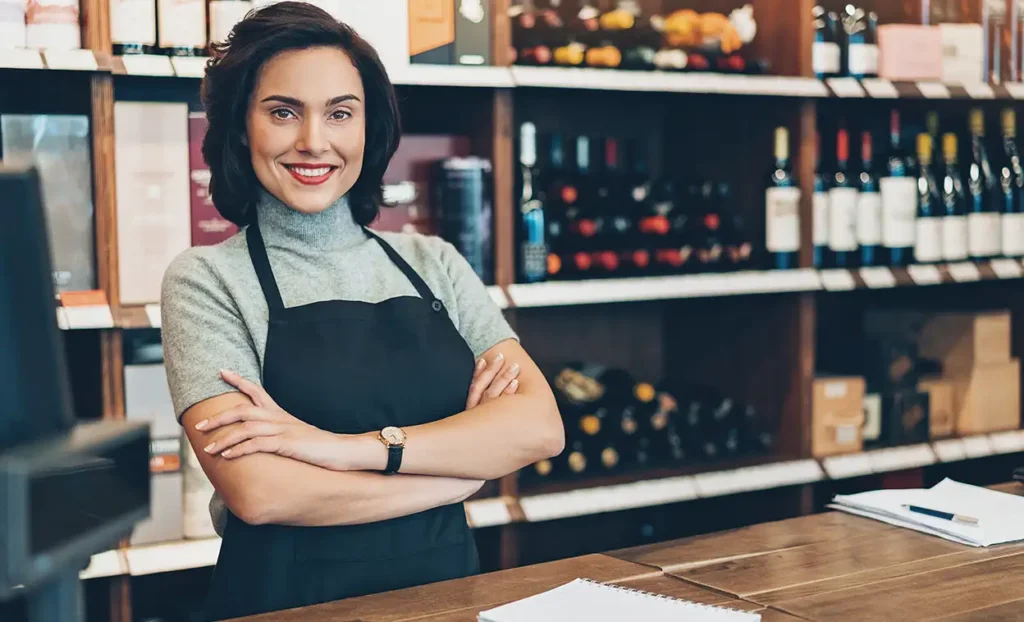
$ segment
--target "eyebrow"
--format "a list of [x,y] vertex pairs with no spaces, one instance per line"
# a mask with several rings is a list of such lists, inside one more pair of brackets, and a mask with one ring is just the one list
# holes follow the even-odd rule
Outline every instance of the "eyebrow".
[[[260,101],[262,103],[274,101],[301,108],[305,106],[304,103],[297,99],[282,95],[271,95]],[[346,101],[361,101],[360,98],[353,94],[348,94],[335,97],[326,102],[328,107],[333,106]]]

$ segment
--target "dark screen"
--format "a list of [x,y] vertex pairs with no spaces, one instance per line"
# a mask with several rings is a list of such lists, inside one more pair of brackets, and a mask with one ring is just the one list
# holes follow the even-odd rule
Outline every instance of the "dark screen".
[[0,165],[0,451],[69,429],[73,424],[63,345],[56,322],[55,295],[52,277],[49,243],[38,177],[33,169],[13,168]]

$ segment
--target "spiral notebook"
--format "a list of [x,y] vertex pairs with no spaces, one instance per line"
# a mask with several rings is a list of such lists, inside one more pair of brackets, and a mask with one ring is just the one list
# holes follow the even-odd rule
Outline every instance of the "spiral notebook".
[[626,621],[663,622],[685,620],[689,622],[753,622],[762,620],[760,614],[717,606],[707,605],[617,586],[603,584],[585,579],[577,579],[569,583],[534,596],[482,612],[478,616],[478,622],[563,622],[567,620],[585,620],[589,622],[622,622]]

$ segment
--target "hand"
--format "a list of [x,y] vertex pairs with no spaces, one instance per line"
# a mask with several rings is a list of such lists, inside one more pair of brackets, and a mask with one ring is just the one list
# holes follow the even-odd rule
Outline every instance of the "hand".
[[475,369],[467,400],[466,411],[504,395],[511,395],[516,393],[519,384],[517,379],[520,369],[518,364],[505,365],[504,356],[500,353],[489,363],[483,358],[478,360]]
[[279,407],[261,386],[251,382],[232,372],[222,371],[223,379],[249,397],[253,404],[239,406],[197,423],[195,427],[209,436],[211,441],[205,448],[206,452],[229,460],[259,452],[275,454],[334,470],[344,470],[346,454],[342,449],[343,443],[341,436],[319,429],[296,418]]

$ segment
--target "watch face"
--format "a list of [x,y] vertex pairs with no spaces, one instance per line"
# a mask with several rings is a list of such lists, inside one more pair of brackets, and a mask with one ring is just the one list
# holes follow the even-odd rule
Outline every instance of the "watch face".
[[387,427],[382,430],[382,437],[391,445],[400,445],[404,444],[406,436],[404,432],[400,428],[394,427]]

